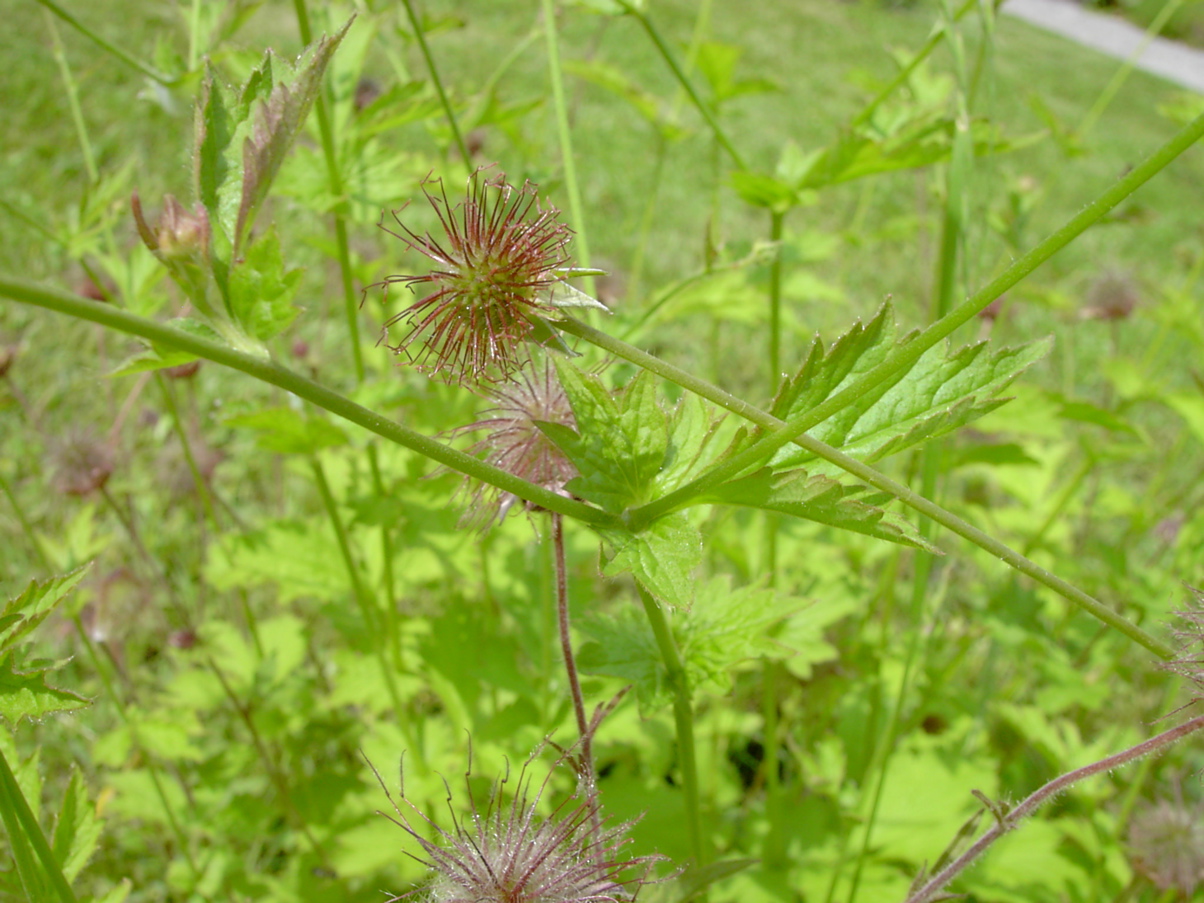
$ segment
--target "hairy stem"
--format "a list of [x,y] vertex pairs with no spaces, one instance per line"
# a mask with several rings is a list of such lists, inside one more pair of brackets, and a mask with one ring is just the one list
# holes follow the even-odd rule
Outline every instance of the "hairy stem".
[[906,903],[924,903],[932,899],[960,873],[1003,835],[1016,828],[1018,824],[1055,796],[1081,780],[1119,767],[1151,753],[1165,748],[1204,727],[1204,715],[1197,717],[1126,750],[1053,779],[1006,813],[996,813],[996,824],[964,853],[934,876],[906,899]]
[[[748,467],[767,459],[784,445],[794,442],[807,430],[822,422],[883,382],[910,369],[922,355],[975,317],[994,300],[1025,278],[1039,266],[1101,219],[1118,204],[1204,135],[1204,113],[1075,216],[957,308],[930,326],[880,364],[853,381],[844,389],[813,408],[775,426],[756,443],[695,480],[641,509],[639,517],[651,519],[673,510],[683,502],[703,494]],[[747,410],[752,406],[736,401]]]
[[236,350],[220,342],[205,339],[119,309],[29,281],[0,274],[0,296],[87,320],[176,349],[184,350],[203,358],[245,373],[263,382],[282,388],[296,396],[397,444],[415,451],[448,468],[503,490],[547,509],[595,526],[615,526],[617,517],[528,482],[367,409],[334,391],[269,360]]
[[564,547],[563,516],[552,512],[551,517],[558,622],[561,647],[578,729],[581,740],[581,755],[587,792],[592,800],[597,794],[596,775],[592,751],[592,737],[574,655],[571,639],[566,560]]

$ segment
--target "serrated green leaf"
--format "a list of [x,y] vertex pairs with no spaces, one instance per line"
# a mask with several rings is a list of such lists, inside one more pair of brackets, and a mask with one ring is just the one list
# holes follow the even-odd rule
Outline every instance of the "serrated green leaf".
[[[1046,354],[1052,342],[1048,339],[991,353],[985,344],[970,345],[950,354],[940,347],[928,350],[908,371],[875,388],[809,431],[809,435],[869,463],[946,434],[990,412],[1004,402],[995,397],[1022,372]],[[888,305],[868,325],[856,327],[840,339],[827,354],[817,339],[799,375],[785,383],[773,405],[775,415],[786,420],[815,406],[910,342],[915,333],[896,339]],[[835,472],[833,466],[814,462],[814,455],[794,446],[782,449],[773,460],[774,469],[792,468],[807,464],[813,474]]]
[[329,59],[350,26],[350,19],[337,34],[312,43],[293,66],[279,61],[270,49],[237,94],[221,84],[211,67],[207,70],[197,110],[195,152],[195,176],[197,196],[210,213],[215,239],[221,237],[235,253],[254,223],[255,216],[318,94]]
[[701,562],[703,546],[701,534],[684,512],[676,512],[655,521],[639,533],[617,530],[599,531],[614,552],[603,568],[604,575],[612,577],[629,571],[657,599],[674,608],[689,607],[693,601],[694,587],[693,572]]
[[697,501],[705,503],[720,503],[751,507],[772,511],[940,554],[940,550],[924,539],[910,523],[887,512],[876,505],[878,498],[866,496],[864,487],[846,485],[826,476],[812,476],[801,470],[775,472],[769,468],[763,468],[751,475],[722,484]]
[[[693,607],[671,613],[672,627],[691,688],[725,695],[730,689],[734,670],[743,663],[764,658],[785,659],[803,657],[798,670],[836,656],[836,650],[822,642],[823,629],[849,612],[850,606],[813,606],[798,598],[780,594],[772,589],[755,585],[732,589],[730,577],[722,576],[700,584]],[[645,716],[672,702],[671,685],[651,628],[636,608],[625,608],[614,614],[590,618],[580,628],[590,639],[579,650],[578,663],[583,672],[618,677],[634,684],[641,711]]]
[[73,881],[83,867],[92,856],[98,844],[102,826],[94,808],[88,801],[82,777],[78,769],[73,771],[61,804],[58,810],[52,842],[52,849],[68,882]]
[[617,677],[634,685],[641,714],[646,716],[672,702],[672,693],[655,638],[645,618],[633,607],[627,606],[612,616],[594,618],[581,625],[582,631],[592,639],[581,646],[577,658],[578,666],[583,673]]
[[349,19],[335,35],[322,38],[309,46],[293,66],[277,65],[288,70],[286,79],[276,82],[272,75],[272,55],[269,51],[260,70],[253,73],[244,91],[243,102],[249,106],[252,100],[257,102],[254,123],[242,143],[242,174],[241,197],[234,234],[236,250],[253,225],[255,217],[288,151],[304,123],[320,91],[324,74],[332,56],[354,19]]
[[235,177],[237,161],[231,161],[226,153],[242,120],[238,116],[245,117],[246,111],[236,110],[228,88],[223,85],[211,66],[207,65],[196,112],[194,163],[194,179],[197,198],[209,212],[211,228],[228,240],[233,235],[234,219],[237,209],[237,198],[229,187],[236,181]]
[[8,601],[0,612],[0,621],[4,626],[0,630],[0,654],[12,650],[16,642],[44,620],[63,597],[78,585],[90,567],[89,563],[67,574],[41,582],[32,581],[20,595]]
[[348,437],[338,426],[321,417],[305,415],[290,408],[279,407],[228,418],[225,422],[229,426],[250,428],[255,431],[257,444],[264,450],[285,454],[310,454],[322,449],[342,446],[347,443]]
[[57,712],[74,710],[88,706],[88,700],[72,692],[46,685],[46,673],[62,663],[25,662],[20,652],[9,652],[0,657],[0,715],[14,726],[24,717],[36,720]]
[[291,323],[299,311],[291,303],[299,286],[302,273],[300,269],[286,270],[274,227],[269,229],[245,251],[231,271],[229,278],[229,303],[231,315],[244,332],[262,341],[275,337]]
[[682,658],[693,688],[708,684],[721,694],[730,690],[733,669],[743,662],[760,657],[784,658],[790,650],[773,643],[769,630],[805,606],[800,599],[779,594],[775,589],[752,585],[733,590],[729,576],[720,576],[707,581],[699,587],[693,607],[684,614],[676,634]]
[[716,417],[712,409],[699,397],[688,392],[680,400],[669,418],[669,443],[663,464],[656,477],[655,483],[658,494],[663,494],[679,487],[695,477],[712,458],[711,450],[715,445],[723,421],[722,417]]
[[655,387],[650,375],[643,371],[618,394],[612,394],[595,375],[581,373],[574,368],[557,361],[557,369],[574,414],[576,429],[540,427],[572,460],[581,475],[567,484],[569,490],[611,512],[617,513],[629,506],[649,500],[657,476],[663,466],[668,446],[667,418],[655,399]]

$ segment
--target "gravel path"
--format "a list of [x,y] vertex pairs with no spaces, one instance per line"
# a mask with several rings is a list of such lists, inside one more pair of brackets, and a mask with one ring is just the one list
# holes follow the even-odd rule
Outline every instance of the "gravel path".
[[1002,7],[1002,12],[1115,58],[1126,60],[1138,53],[1135,62],[1136,68],[1198,93],[1204,93],[1204,52],[1160,37],[1149,41],[1142,29],[1117,17],[1088,9],[1073,0],[1006,0]]

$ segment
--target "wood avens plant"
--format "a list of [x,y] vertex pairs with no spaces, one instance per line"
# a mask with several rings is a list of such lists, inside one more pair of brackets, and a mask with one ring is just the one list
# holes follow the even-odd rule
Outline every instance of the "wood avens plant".
[[[577,798],[545,817],[525,767],[513,793],[500,783],[448,826],[403,795],[398,821],[434,875],[415,895],[433,901],[495,900],[510,903],[616,903],[633,898],[655,856],[624,856],[627,825],[609,827],[603,816],[606,786],[594,755],[612,706],[587,698],[582,674],[617,678],[632,686],[641,713],[672,707],[675,740],[670,783],[681,788],[689,862],[680,863],[681,900],[750,863],[714,860],[715,827],[700,776],[696,701],[703,685],[724,686],[738,662],[786,660],[792,649],[767,635],[800,605],[766,573],[742,583],[706,571],[707,538],[716,512],[753,512],[769,526],[795,519],[934,555],[941,555],[941,528],[959,535],[1163,660],[1175,651],[1136,623],[876,466],[955,432],[1005,404],[1007,387],[1050,350],[1049,339],[1009,348],[947,346],[949,337],[1095,223],[1204,135],[1203,115],[961,304],[949,304],[924,331],[901,332],[889,304],[827,344],[818,338],[799,356],[785,352],[780,331],[781,258],[774,256],[770,354],[776,381],[770,404],[760,407],[598,328],[609,313],[602,303],[569,282],[602,271],[571,265],[572,230],[532,184],[513,185],[497,166],[473,170],[461,197],[458,172],[429,178],[420,185],[442,231],[422,234],[404,208],[385,215],[380,226],[422,259],[424,269],[388,275],[365,290],[364,299],[392,304],[407,288],[417,297],[386,317],[381,343],[439,384],[431,391],[474,393],[491,406],[472,421],[433,437],[285,365],[271,344],[299,313],[292,302],[300,283],[273,225],[255,227],[289,150],[315,108],[336,202],[337,253],[346,294],[354,270],[345,231],[346,198],[322,90],[328,67],[350,24],[314,42],[292,67],[269,55],[235,91],[209,70],[201,87],[193,152],[195,197],[187,204],[168,195],[156,220],[134,195],[135,228],[192,308],[189,317],[164,323],[55,288],[0,274],[0,295],[142,338],[148,349],[117,372],[130,375],[204,358],[289,393],[290,407],[231,420],[234,427],[278,428],[267,450],[305,455],[352,591],[400,735],[427,771],[456,767],[422,760],[423,732],[406,714],[395,593],[377,592],[354,544],[318,452],[353,444],[345,423],[361,427],[372,439],[363,456],[376,488],[383,485],[378,441],[399,446],[465,478],[463,528],[487,529],[518,510],[550,535],[557,632],[551,644],[565,667],[563,711],[571,712],[577,735],[561,758],[576,770]],[[810,192],[864,175],[1000,149],[965,123],[926,113],[884,140],[865,124],[875,108],[901,83],[893,82],[831,147],[807,157],[788,151],[772,176],[751,172],[639,3],[600,4],[637,21],[658,47],[736,169],[732,183],[746,202],[771,212],[771,248],[781,244],[784,219]],[[931,900],[1000,836],[1065,786],[1169,745],[1204,725],[1198,717],[1129,749],[1059,777],[1013,808],[990,803],[993,822],[963,855],[945,856],[918,881],[908,903]],[[599,572],[624,599],[618,612],[592,621],[582,648],[574,648],[565,532],[590,531],[601,551]],[[66,878],[51,867],[33,821],[17,808],[19,789],[0,755],[5,824],[40,899],[71,900]],[[322,839],[291,823],[325,870],[331,857]],[[736,90],[710,66],[715,106]],[[0,618],[0,641],[28,605],[25,597]],[[278,778],[273,790],[289,800],[289,782]],[[356,345],[357,389],[365,381]],[[456,111],[439,89],[454,128]],[[583,368],[586,352],[604,363]],[[40,670],[19,672],[37,685]],[[353,299],[348,332],[357,331]]]

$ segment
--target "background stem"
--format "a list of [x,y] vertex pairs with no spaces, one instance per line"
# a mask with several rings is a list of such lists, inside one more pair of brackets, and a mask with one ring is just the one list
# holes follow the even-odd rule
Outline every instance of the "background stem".
[[674,712],[678,750],[685,800],[686,826],[690,849],[696,868],[706,865],[709,859],[702,823],[700,793],[697,769],[694,733],[694,718],[691,687],[668,621],[660,604],[641,585],[637,584],[640,596],[666,670],[669,684],[674,698]]

